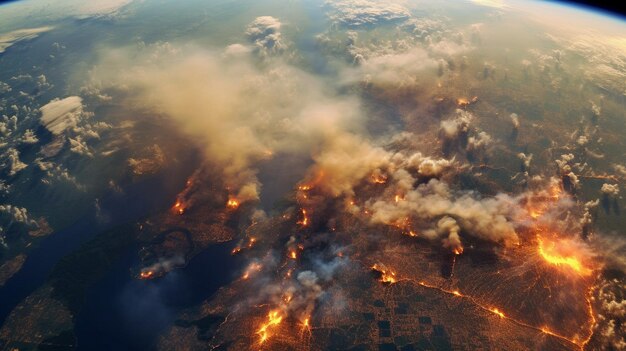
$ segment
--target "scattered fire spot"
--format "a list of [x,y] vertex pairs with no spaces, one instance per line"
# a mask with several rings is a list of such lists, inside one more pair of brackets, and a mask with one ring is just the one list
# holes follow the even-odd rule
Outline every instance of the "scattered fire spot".
[[477,102],[478,102],[478,98],[479,97],[475,96],[471,99],[465,98],[466,97],[458,98],[457,101],[457,106],[461,108],[464,108],[468,106]]
[[147,271],[142,271],[140,274],[140,278],[143,279],[151,279],[153,277],[154,273],[154,272],[150,270],[145,270]]
[[248,248],[251,248],[255,243],[257,239],[254,237],[250,237],[249,239]]
[[243,280],[247,280],[253,272],[257,272],[261,270],[262,269],[262,265],[258,263],[251,263],[246,269],[242,277]]
[[177,200],[173,207],[173,210],[180,215],[184,214],[185,210],[185,208],[183,204],[180,200]]
[[271,336],[272,330],[276,328],[282,321],[283,317],[280,315],[278,310],[274,310],[269,312],[267,318],[267,322],[261,325],[257,331],[258,336],[259,335],[261,344],[265,343]]
[[302,219],[297,222],[297,224],[302,225],[300,226],[304,227],[308,226],[309,222],[309,218],[308,217],[307,212],[305,209],[301,209],[301,211]]
[[377,172],[373,174],[372,173],[371,178],[372,182],[376,184],[385,184],[387,181],[387,176],[378,172]]
[[231,209],[236,209],[238,208],[240,204],[238,200],[235,198],[231,196],[228,200],[226,206]]
[[381,276],[379,280],[383,283],[393,284],[397,282],[397,278],[396,273],[386,268],[384,265],[375,264],[370,268],[374,271],[378,272]]

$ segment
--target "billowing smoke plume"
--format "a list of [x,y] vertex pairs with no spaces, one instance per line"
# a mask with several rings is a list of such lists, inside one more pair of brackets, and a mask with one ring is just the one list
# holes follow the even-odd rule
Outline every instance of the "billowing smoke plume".
[[[319,79],[284,62],[279,58],[257,65],[255,56],[248,53],[236,56],[166,43],[135,49],[118,49],[107,52],[91,73],[90,91],[104,90],[124,93],[133,105],[170,118],[185,133],[202,147],[209,162],[221,168],[226,186],[239,201],[258,200],[260,184],[256,176],[256,164],[260,161],[270,158],[277,152],[304,153],[308,148],[350,126],[359,114],[357,99],[337,97],[333,91],[326,92]],[[249,26],[246,33],[256,46],[267,52],[281,48],[280,23],[273,17],[260,17]]]

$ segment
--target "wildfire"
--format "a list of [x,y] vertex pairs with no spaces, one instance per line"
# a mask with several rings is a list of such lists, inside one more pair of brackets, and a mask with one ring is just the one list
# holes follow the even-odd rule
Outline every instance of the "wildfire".
[[295,260],[297,258],[297,254],[295,250],[291,250],[293,251],[290,251],[290,258]]
[[497,315],[501,318],[505,318],[505,314],[498,309],[496,308],[491,308],[490,311]]
[[387,176],[378,172],[376,172],[371,175],[371,181],[376,184],[385,184],[387,181]]
[[470,99],[463,97],[457,99],[457,106],[463,108],[475,103],[478,102],[478,98],[479,97],[475,96],[471,99]]
[[246,280],[250,277],[251,273],[260,271],[262,267],[262,265],[257,263],[251,263],[247,268],[242,276],[243,281],[244,280]]
[[181,201],[177,200],[173,207],[173,210],[180,215],[184,214],[185,210],[185,209]]
[[456,255],[461,255],[464,251],[463,247],[458,247],[454,249],[453,252]]
[[301,331],[304,332],[306,332],[305,331],[310,333],[311,332],[310,319],[308,316],[304,318],[301,323]]
[[239,207],[240,203],[237,199],[231,196],[228,200],[226,206],[231,209],[236,209]]
[[559,182],[553,180],[546,191],[535,195],[529,198],[526,207],[527,212],[530,217],[535,220],[544,215],[562,196],[563,190]]
[[[555,242],[549,241],[547,243],[545,239],[538,236],[537,238],[538,244],[538,253],[546,262],[552,265],[570,270],[575,272],[582,276],[587,276],[591,274],[593,270],[585,266],[582,261],[582,258],[576,256],[581,254],[571,245],[564,244],[562,248],[558,248]],[[561,242],[566,242],[562,240]]]
[[286,292],[283,298],[283,301],[288,305],[291,301],[293,297],[293,294],[291,292],[287,292],[287,294]]
[[261,344],[267,341],[271,335],[271,330],[278,326],[282,321],[283,317],[278,310],[273,310],[268,313],[267,322],[261,325],[257,331],[258,336],[259,335]]
[[296,223],[304,227],[308,226],[309,222],[309,219],[307,215],[307,211],[305,209],[301,209],[302,219]]
[[250,237],[248,245],[248,248],[251,248],[253,246],[257,239],[254,237]]
[[143,279],[149,279],[154,276],[154,272],[150,270],[145,270],[147,271],[142,271],[140,274],[140,278]]
[[591,305],[588,299],[589,307],[589,313],[591,320],[589,334],[586,339],[581,340],[577,337],[571,338],[559,334],[553,331],[546,326],[539,327],[525,322],[522,320],[518,320],[506,315],[500,308],[485,306],[477,299],[469,295],[465,295],[457,290],[448,290],[439,286],[432,285],[424,281],[420,281],[416,283],[426,288],[434,289],[447,294],[451,294],[460,298],[466,299],[478,307],[484,310],[494,314],[503,319],[505,319],[517,325],[539,331],[543,333],[570,343],[579,347],[581,351],[582,351],[593,335],[593,326],[595,323],[595,319]]
[[384,265],[375,264],[370,268],[373,270],[381,274],[380,281],[383,283],[387,283],[392,284],[397,282],[397,280],[396,273],[392,271],[387,269]]

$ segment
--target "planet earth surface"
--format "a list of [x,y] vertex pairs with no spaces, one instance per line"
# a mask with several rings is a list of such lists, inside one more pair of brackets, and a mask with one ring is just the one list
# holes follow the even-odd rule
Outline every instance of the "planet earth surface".
[[622,17],[564,3],[526,1],[316,0],[156,0],[68,1],[35,0],[0,4],[0,350],[626,350],[626,139],[626,23]]

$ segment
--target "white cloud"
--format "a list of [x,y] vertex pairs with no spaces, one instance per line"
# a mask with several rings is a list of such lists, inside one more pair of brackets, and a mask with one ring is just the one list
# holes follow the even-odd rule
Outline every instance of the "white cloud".
[[[286,45],[282,42],[282,35],[280,31],[282,25],[279,20],[271,16],[262,16],[256,18],[248,27],[246,33],[252,42],[253,41],[261,55],[265,56],[270,54],[274,54],[280,52],[285,49]],[[231,46],[229,47],[231,52],[235,49]],[[240,51],[241,51],[241,48],[236,48]]]
[[392,21],[408,19],[411,15],[407,8],[399,4],[386,1],[354,0],[343,0],[339,1],[327,1],[325,4],[333,9],[329,15],[332,20],[348,26],[352,26],[373,25]]
[[69,129],[76,127],[82,116],[83,110],[82,99],[77,96],[71,96],[61,100],[55,99],[40,108],[41,114],[42,112],[41,122],[51,133],[58,135]]
[[617,184],[612,184],[604,183],[601,188],[601,193],[602,193],[607,195],[616,196],[619,194],[619,185]]
[[53,27],[46,26],[35,28],[23,29],[12,31],[4,34],[0,34],[0,54],[4,52],[8,48],[18,42],[27,40],[31,40],[37,37],[42,33],[49,31],[53,29]]
[[22,207],[15,206],[8,204],[4,205],[0,205],[0,213],[5,213],[9,215],[13,221],[31,226],[37,226],[37,221],[30,219],[27,209]]
[[19,153],[16,149],[12,148],[9,148],[5,154],[5,156],[8,160],[9,176],[13,176],[19,172],[27,167],[27,164],[23,163],[19,158]]
[[24,133],[20,140],[22,143],[29,144],[33,144],[38,142],[39,141],[37,137],[34,133],[32,129],[27,129]]

